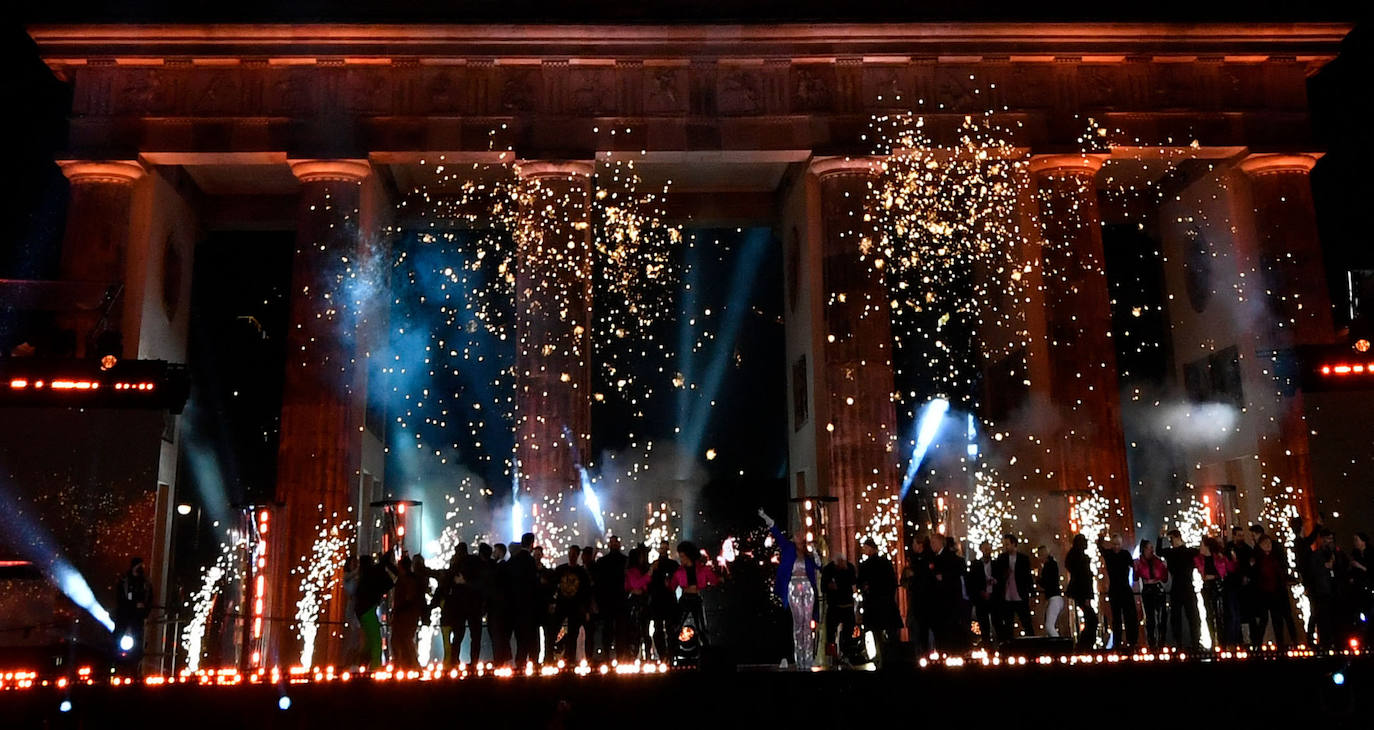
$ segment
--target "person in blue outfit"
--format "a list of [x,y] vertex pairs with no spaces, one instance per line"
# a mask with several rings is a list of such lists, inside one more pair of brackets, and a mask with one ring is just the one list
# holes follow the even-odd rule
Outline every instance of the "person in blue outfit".
[[779,561],[774,583],[774,591],[791,612],[793,624],[794,656],[796,667],[803,670],[809,669],[814,665],[816,652],[816,620],[818,616],[817,591],[817,575],[819,571],[817,562],[802,532],[788,539],[765,512],[760,508],[759,512],[780,550]]

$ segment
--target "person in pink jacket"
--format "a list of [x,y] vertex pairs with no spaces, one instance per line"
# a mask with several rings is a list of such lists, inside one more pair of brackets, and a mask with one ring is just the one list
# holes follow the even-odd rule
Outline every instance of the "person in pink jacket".
[[[679,605],[681,612],[680,628],[690,619],[692,620],[693,634],[704,643],[705,633],[705,625],[703,605],[700,590],[716,584],[717,580],[709,562],[695,545],[687,540],[677,546],[679,567],[670,584],[670,590],[681,590]],[[679,629],[679,642],[684,640],[681,629]]]
[[652,567],[648,559],[648,548],[641,545],[630,551],[625,578],[624,589],[628,595],[629,625],[627,632],[633,634],[629,652],[622,652],[623,658],[632,661],[640,658],[649,659],[653,640],[650,635],[649,589],[652,579]]
[[1206,613],[1205,620],[1214,647],[1222,644],[1227,622],[1223,619],[1225,608],[1225,578],[1235,570],[1235,565],[1228,557],[1217,539],[1211,536],[1204,538],[1194,561],[1195,568],[1202,577],[1201,593]]

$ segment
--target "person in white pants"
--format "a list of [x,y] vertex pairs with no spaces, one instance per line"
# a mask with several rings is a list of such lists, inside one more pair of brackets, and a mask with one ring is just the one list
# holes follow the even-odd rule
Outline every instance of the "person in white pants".
[[1040,571],[1037,577],[1036,582],[1046,598],[1045,629],[1048,637],[1060,637],[1059,620],[1064,609],[1065,603],[1060,584],[1060,573],[1058,564],[1046,546],[1042,545],[1036,549],[1036,556],[1040,562]]

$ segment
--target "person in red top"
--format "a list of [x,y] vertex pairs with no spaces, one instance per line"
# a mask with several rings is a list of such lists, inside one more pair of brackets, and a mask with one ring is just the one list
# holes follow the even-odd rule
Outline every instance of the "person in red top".
[[1140,545],[1140,557],[1134,562],[1134,570],[1142,585],[1141,597],[1145,618],[1147,641],[1152,650],[1158,650],[1162,645],[1165,637],[1166,583],[1169,575],[1166,563],[1155,554],[1153,544],[1148,540],[1141,540]]
[[1225,640],[1223,632],[1226,630],[1228,622],[1223,619],[1225,608],[1225,582],[1229,574],[1234,571],[1235,566],[1226,555],[1219,541],[1214,537],[1205,537],[1202,542],[1198,554],[1194,559],[1194,567],[1202,577],[1203,582],[1201,592],[1206,612],[1205,620],[1214,646],[1221,646]]
[[1282,554],[1275,550],[1272,538],[1266,534],[1259,539],[1258,547],[1253,556],[1256,598],[1256,625],[1251,637],[1252,643],[1257,648],[1262,644],[1266,623],[1273,623],[1275,644],[1281,648],[1287,645],[1284,628],[1287,624],[1285,614],[1291,611],[1287,594],[1287,571]]

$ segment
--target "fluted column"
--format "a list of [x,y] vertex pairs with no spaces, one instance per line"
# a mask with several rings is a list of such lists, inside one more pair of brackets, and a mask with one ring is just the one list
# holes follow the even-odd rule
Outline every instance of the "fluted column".
[[[348,513],[359,478],[360,432],[365,395],[358,386],[357,314],[347,292],[349,264],[356,264],[362,243],[358,224],[362,181],[371,173],[367,162],[357,160],[299,160],[290,164],[301,185],[295,249],[292,265],[290,308],[275,497],[279,505],[268,560],[272,646],[277,654],[269,658],[287,667],[300,659],[299,628],[294,625],[301,578],[290,571],[311,555],[322,524],[335,524],[355,518]],[[346,602],[338,585],[322,611],[314,658],[320,666],[341,659],[341,642],[330,637],[344,619]]]
[[[822,280],[824,303],[823,388],[817,396],[819,413],[826,417],[825,431],[817,436],[829,463],[823,494],[837,498],[830,536],[830,549],[856,558],[856,538],[868,532],[870,520],[882,509],[895,509],[899,488],[895,454],[895,408],[891,397],[893,390],[892,347],[889,302],[881,270],[874,267],[874,253],[868,250],[876,235],[875,224],[864,211],[870,185],[877,172],[876,161],[866,158],[829,158],[812,163],[811,172],[818,179],[822,230]],[[897,531],[898,545],[888,546],[890,557],[899,564],[904,554],[899,516]]]
[[1101,155],[1036,155],[1030,162],[1042,241],[1042,273],[1051,400],[1058,409],[1058,427],[1049,442],[1053,467],[1058,471],[1060,488],[1071,493],[1098,490],[1111,501],[1115,517],[1111,526],[1132,535],[1134,526],[1121,416],[1116,355],[1111,333],[1111,315],[1095,177],[1105,158]]
[[[135,161],[64,161],[58,163],[71,184],[60,264],[60,278],[65,281],[117,284],[125,282],[133,184],[146,174],[144,168]],[[61,327],[74,331],[76,338],[76,357],[96,356],[97,340],[103,331],[125,336],[123,318],[127,293],[121,293],[115,301],[109,303],[108,316],[101,310],[64,312],[59,319]],[[119,356],[131,355],[137,352],[136,342],[124,342]]]
[[[1261,349],[1283,352],[1297,345],[1330,344],[1335,338],[1329,288],[1319,239],[1309,174],[1317,159],[1310,155],[1262,154],[1250,156],[1238,165],[1250,182],[1262,288],[1272,316],[1263,321],[1264,330],[1256,333]],[[1260,454],[1263,488],[1268,496],[1285,495],[1290,487],[1305,517],[1312,518],[1312,491],[1309,442],[1301,390],[1280,389],[1274,394],[1277,404],[1277,433],[1261,434]]]
[[591,401],[592,245],[589,221],[592,163],[583,161],[531,161],[520,164],[520,220],[517,232],[516,310],[517,320],[516,389],[518,496],[524,509],[534,511],[533,527],[540,541],[557,540],[560,529],[575,523],[570,495],[579,483],[577,466],[585,463],[590,439]]

